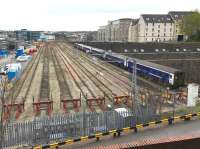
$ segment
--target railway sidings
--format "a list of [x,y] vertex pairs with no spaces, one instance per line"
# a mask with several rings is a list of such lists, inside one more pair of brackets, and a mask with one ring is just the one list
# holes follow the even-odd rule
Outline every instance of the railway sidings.
[[[45,115],[50,116],[54,114],[64,114],[80,112],[98,112],[107,110],[109,104],[111,108],[123,107],[131,110],[133,105],[132,100],[132,93],[131,75],[130,73],[107,62],[101,60],[85,53],[73,47],[71,44],[63,42],[49,42],[40,47],[37,53],[27,67],[20,80],[16,84],[7,96],[11,99],[10,97],[14,97],[12,102],[10,102],[18,105],[17,108],[13,108],[10,113],[10,117],[7,115],[6,119],[12,118],[14,120],[19,121],[30,120]],[[142,102],[150,99],[152,95],[161,95],[161,87],[145,79],[138,78],[139,95],[138,95]],[[155,101],[152,105],[157,106]],[[18,104],[22,105],[21,109]]]

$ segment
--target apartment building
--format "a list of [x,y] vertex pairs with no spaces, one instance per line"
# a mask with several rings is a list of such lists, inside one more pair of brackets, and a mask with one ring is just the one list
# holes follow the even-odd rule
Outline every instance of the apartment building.
[[160,14],[144,14],[142,15],[141,15],[137,24],[136,31],[137,33],[135,42],[161,42],[172,41],[173,39],[174,28],[173,21],[170,15]]
[[127,42],[128,40],[129,27],[132,19],[128,18],[125,18],[116,20],[112,21],[109,21],[107,25],[105,26],[100,26],[98,30],[98,41],[104,41],[121,42]]
[[101,42],[107,41],[106,40],[106,26],[100,26],[97,32],[97,40]]
[[137,26],[139,19],[132,19],[131,23],[129,27],[128,40],[128,42],[137,42],[138,38],[137,40],[138,36],[138,24]]
[[184,40],[188,37],[182,33],[181,30],[181,25],[184,16],[189,14],[192,12],[184,11],[171,11],[167,14],[143,14],[137,19],[124,18],[112,21],[109,21],[107,25],[105,26],[101,26],[98,31],[98,41],[117,42],[161,42],[180,41]]
[[181,26],[184,16],[188,15],[192,13],[191,11],[169,11],[169,13],[168,13],[172,18],[174,22],[174,37],[176,41],[182,41],[186,39],[187,39],[187,38],[186,34],[185,36],[181,29]]

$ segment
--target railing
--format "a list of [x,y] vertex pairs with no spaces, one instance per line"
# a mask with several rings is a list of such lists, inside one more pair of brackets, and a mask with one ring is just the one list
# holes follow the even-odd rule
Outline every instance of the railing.
[[191,114],[170,118],[160,120],[158,116],[154,115],[151,116],[151,119],[146,118],[145,121],[138,120],[133,114],[132,112],[124,112],[118,113],[114,111],[107,111],[109,112],[97,113],[81,113],[59,116],[55,116],[36,119],[32,121],[28,122],[20,123],[13,123],[6,126],[4,134],[3,147],[8,147],[20,145],[27,146],[31,146],[35,149],[40,149],[58,146],[66,144],[70,144],[79,141],[83,141],[94,138],[98,140],[103,136],[108,135],[120,135],[120,133],[129,131],[133,130],[136,132],[141,128],[164,123],[171,124],[177,120],[189,120],[193,117],[200,116],[200,111],[199,113]]
[[[121,129],[127,127],[134,126],[138,121],[134,116],[132,112],[123,112],[107,111],[109,112],[95,113],[80,113],[65,115],[57,115],[50,117],[38,118],[28,122],[18,123],[10,123],[5,127],[4,136],[3,146],[6,147],[18,145],[24,145],[33,146],[39,144],[46,144],[57,141],[62,141],[68,139],[74,139],[83,136],[88,136],[93,135],[98,132],[101,133],[107,132],[114,129]],[[150,116],[153,117],[158,118],[155,116]]]

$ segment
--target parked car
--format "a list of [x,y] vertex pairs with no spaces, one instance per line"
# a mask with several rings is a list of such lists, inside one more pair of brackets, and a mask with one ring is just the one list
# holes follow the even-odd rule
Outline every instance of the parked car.
[[29,55],[23,55],[19,56],[16,60],[20,62],[23,62],[31,59],[31,56]]

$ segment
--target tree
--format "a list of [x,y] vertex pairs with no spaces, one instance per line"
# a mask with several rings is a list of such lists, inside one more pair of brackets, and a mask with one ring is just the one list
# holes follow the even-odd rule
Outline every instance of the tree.
[[200,13],[197,11],[192,12],[191,14],[184,16],[183,21],[181,23],[181,28],[183,33],[188,36],[188,40],[191,41],[200,41]]

